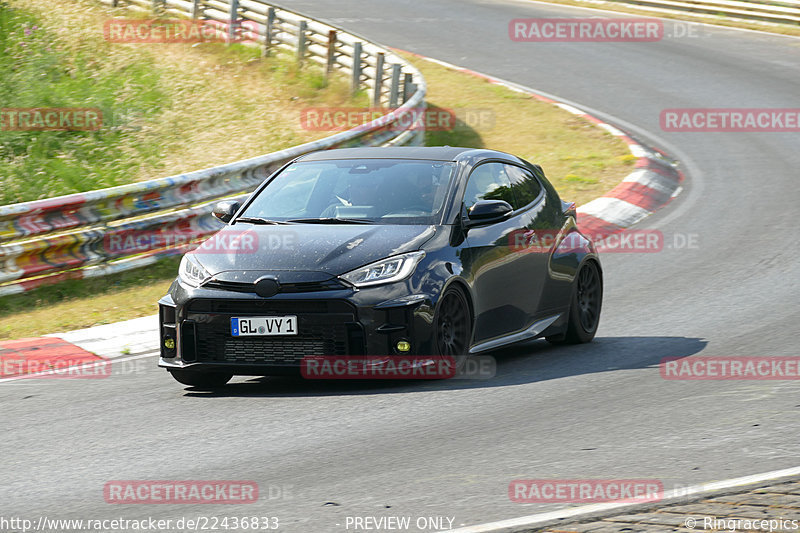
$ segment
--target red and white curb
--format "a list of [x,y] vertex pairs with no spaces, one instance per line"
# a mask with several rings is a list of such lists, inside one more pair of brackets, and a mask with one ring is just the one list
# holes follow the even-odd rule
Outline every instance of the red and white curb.
[[0,341],[0,379],[24,377],[33,375],[40,376],[55,376],[74,377],[83,366],[102,362],[103,358],[99,357],[93,353],[57,337],[40,337],[36,338],[26,338],[10,341]]
[[589,234],[596,241],[622,231],[626,228],[640,221],[668,203],[682,191],[683,174],[661,152],[641,145],[624,132],[571,104],[565,103],[514,83],[442,61],[417,54],[403,51],[415,57],[464,73],[483,79],[492,84],[503,86],[513,91],[525,94],[537,100],[555,105],[600,127],[627,144],[632,155],[637,158],[634,170],[616,187],[604,195],[578,207],[578,225],[583,232]]
[[119,365],[135,360],[158,355],[159,344],[158,325],[158,314],[145,317],[67,332],[11,341],[0,341],[0,382],[32,378],[96,378],[107,377],[112,374],[112,362],[118,374],[142,370],[136,364]]
[[47,335],[44,337],[55,337],[71,343],[80,348],[107,358],[114,358],[151,352],[159,349],[159,329],[158,314],[139,318],[56,334]]

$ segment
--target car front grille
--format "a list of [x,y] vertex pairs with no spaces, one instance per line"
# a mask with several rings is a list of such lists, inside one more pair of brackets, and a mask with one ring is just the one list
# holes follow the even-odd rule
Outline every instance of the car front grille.
[[196,349],[199,362],[221,362],[258,364],[299,365],[303,357],[317,355],[348,355],[348,343],[347,328],[342,324],[331,324],[327,325],[301,325],[303,334],[291,337],[232,337],[228,327],[224,327],[204,325],[196,328]]
[[[363,352],[363,330],[356,320],[355,309],[348,302],[333,300],[227,300],[197,299],[187,305],[188,319],[184,326],[185,332],[193,337],[193,349],[183,354],[185,361],[263,365],[300,365],[302,357],[324,355],[351,355]],[[298,319],[298,334],[293,336],[231,336],[230,317],[296,315]]]

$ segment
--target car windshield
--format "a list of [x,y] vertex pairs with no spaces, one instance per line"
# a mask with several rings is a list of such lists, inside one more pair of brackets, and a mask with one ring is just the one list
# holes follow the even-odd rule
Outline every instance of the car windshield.
[[455,163],[439,161],[390,159],[359,159],[299,162],[290,165],[272,179],[240,216],[278,221],[314,223],[435,224],[440,220]]

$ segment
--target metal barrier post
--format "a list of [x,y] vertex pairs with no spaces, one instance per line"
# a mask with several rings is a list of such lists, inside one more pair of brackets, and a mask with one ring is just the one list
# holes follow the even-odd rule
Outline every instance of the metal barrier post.
[[327,80],[333,70],[335,62],[336,52],[336,48],[337,34],[336,30],[329,30],[328,36],[325,78]]
[[306,43],[307,21],[301,20],[299,27],[297,49],[297,59],[298,65],[302,65],[304,61],[305,57],[306,47]]
[[400,80],[401,72],[401,65],[396,63],[392,65],[392,72],[390,89],[389,102],[389,107],[394,108],[398,107],[399,89]]
[[384,53],[378,53],[377,58],[374,86],[373,101],[373,107],[378,109],[381,105],[381,98],[385,57]]
[[361,78],[362,44],[360,41],[354,44],[353,61],[351,84],[351,95],[355,95],[358,91],[360,87]]
[[403,102],[407,102],[416,91],[416,87],[412,80],[412,74],[406,73],[404,77],[403,94]]
[[229,45],[236,41],[238,33],[238,18],[239,0],[231,0],[230,9],[230,13],[227,44]]
[[275,8],[273,7],[269,7],[267,15],[267,19],[265,31],[265,36],[264,47],[262,51],[262,56],[267,58],[270,54],[273,36],[274,26],[276,17]]

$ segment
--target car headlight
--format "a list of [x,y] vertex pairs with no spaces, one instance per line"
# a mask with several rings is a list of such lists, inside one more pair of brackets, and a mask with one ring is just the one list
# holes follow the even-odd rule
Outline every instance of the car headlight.
[[381,260],[339,276],[342,279],[357,287],[364,287],[400,281],[411,275],[419,262],[425,255],[425,251],[416,251]]
[[179,269],[179,276],[182,281],[188,285],[196,287],[202,284],[210,275],[197,259],[193,253],[187,253],[182,257]]

